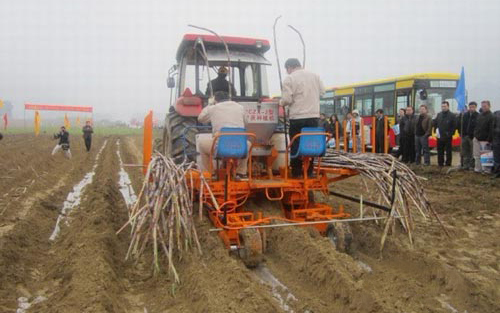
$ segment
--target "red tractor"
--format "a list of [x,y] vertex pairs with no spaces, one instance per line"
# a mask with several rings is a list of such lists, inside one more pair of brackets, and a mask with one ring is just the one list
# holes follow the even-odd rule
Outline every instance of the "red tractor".
[[[175,101],[171,106],[165,122],[163,141],[164,153],[171,156],[180,162],[185,159],[195,161],[196,157],[195,140],[196,134],[204,132],[204,128],[197,121],[197,117],[212,95],[209,82],[217,76],[218,68],[227,67],[229,81],[234,87],[236,93],[231,95],[232,99],[244,105],[249,115],[249,121],[255,124],[249,131],[258,132],[257,137],[263,141],[271,137],[276,130],[269,118],[278,120],[278,107],[265,104],[270,101],[269,94],[266,69],[271,63],[264,57],[264,53],[270,49],[270,43],[266,40],[249,38],[194,34],[185,34],[176,54],[177,64],[170,69],[167,84],[171,89],[171,93],[175,92]],[[268,114],[250,114],[258,111]],[[267,120],[256,121],[257,116]],[[260,136],[261,131],[265,133],[265,139]],[[261,125],[267,125],[264,130]]]

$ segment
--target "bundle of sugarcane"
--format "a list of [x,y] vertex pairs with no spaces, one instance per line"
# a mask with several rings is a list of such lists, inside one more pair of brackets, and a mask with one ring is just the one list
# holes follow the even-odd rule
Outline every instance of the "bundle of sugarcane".
[[375,190],[379,197],[378,201],[387,204],[391,209],[381,241],[381,250],[383,247],[389,226],[398,216],[403,227],[408,233],[411,244],[412,238],[413,221],[412,212],[416,210],[426,219],[433,215],[442,226],[443,226],[437,214],[431,205],[425,193],[422,183],[423,178],[419,177],[405,164],[399,161],[389,154],[359,153],[350,153],[339,151],[331,150],[321,159],[321,167],[328,167],[353,169],[359,172],[365,184],[366,189],[369,190],[365,180],[371,181],[376,186]]
[[131,239],[126,258],[133,258],[137,261],[147,248],[151,248],[153,255],[153,266],[155,275],[160,271],[160,254],[165,254],[170,274],[174,274],[175,282],[179,282],[179,277],[173,262],[175,253],[180,259],[183,253],[195,245],[201,254],[201,249],[193,220],[193,190],[189,188],[186,179],[186,173],[195,167],[194,163],[175,164],[171,158],[155,153],[152,158],[146,173],[143,185],[137,201],[131,208],[129,212],[129,220],[117,233],[121,232],[127,225],[131,225]]

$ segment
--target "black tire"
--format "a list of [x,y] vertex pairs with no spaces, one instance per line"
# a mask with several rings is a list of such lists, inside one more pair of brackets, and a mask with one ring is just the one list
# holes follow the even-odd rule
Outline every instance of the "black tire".
[[344,222],[340,222],[338,223],[334,223],[329,225],[327,229],[327,236],[335,247],[337,251],[346,253],[350,253],[351,245],[353,237],[351,229],[348,223]]
[[[198,133],[198,129],[192,127],[197,125],[197,117],[187,117],[179,115],[175,110],[171,110],[166,117],[163,135],[163,153],[168,156],[172,157],[176,163],[181,164],[186,157],[188,161],[196,161],[196,134]],[[185,135],[185,141],[183,138]]]

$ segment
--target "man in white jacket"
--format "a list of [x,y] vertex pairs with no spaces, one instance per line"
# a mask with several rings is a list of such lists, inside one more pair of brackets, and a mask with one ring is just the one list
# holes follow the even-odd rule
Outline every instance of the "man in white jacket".
[[[316,74],[303,69],[300,63],[297,59],[293,58],[285,61],[285,69],[289,75],[284,79],[283,84],[282,97],[280,101],[280,105],[289,107],[289,111],[290,127],[289,132],[290,140],[296,135],[300,133],[303,127],[318,127],[320,112],[320,97],[325,94],[325,89],[320,77]],[[299,157],[291,160],[292,174],[293,177],[300,177],[302,173],[302,162]],[[300,138],[293,143],[291,150],[292,155],[297,152]],[[308,170],[309,174],[312,174],[312,165]]]
[[[236,102],[229,100],[229,96],[227,92],[223,91],[219,91],[214,94],[216,104],[207,105],[202,111],[198,117],[198,121],[202,123],[212,123],[212,132],[214,136],[224,127],[245,128],[245,111],[242,105]],[[202,170],[207,171],[209,170],[210,162],[210,155],[213,139],[205,139],[200,141],[199,146],[202,164]],[[241,179],[247,177],[247,165],[248,155],[247,157],[238,161],[236,170],[237,178]]]

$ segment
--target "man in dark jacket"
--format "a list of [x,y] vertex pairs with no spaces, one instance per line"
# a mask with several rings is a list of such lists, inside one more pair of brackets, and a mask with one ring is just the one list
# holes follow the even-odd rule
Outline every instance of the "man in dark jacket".
[[468,106],[468,111],[464,113],[461,113],[459,120],[460,124],[458,128],[461,138],[461,163],[462,169],[468,170],[474,168],[473,147],[474,130],[478,114],[477,109],[477,102],[470,102]]
[[410,106],[406,108],[406,113],[400,124],[400,133],[402,144],[402,162],[407,163],[414,163],[416,154],[415,151],[415,126],[416,120],[413,107]]
[[328,132],[330,131],[329,122],[324,113],[321,113],[320,116],[318,124],[318,127],[324,128],[326,132]]
[[[442,111],[439,113],[434,121],[434,125],[437,129],[436,131],[438,135],[437,145],[438,157],[438,165],[441,166],[445,165],[450,167],[452,163],[452,137],[456,129],[456,119],[454,114],[449,111],[449,101],[443,101],[441,105]],[[446,153],[446,162],[445,159],[445,151]]]
[[54,139],[59,139],[58,143],[54,148],[52,152],[53,157],[58,151],[62,149],[64,153],[66,158],[70,159],[71,158],[71,154],[69,142],[69,134],[64,126],[62,126],[59,133],[55,134],[54,135]]
[[86,148],[87,152],[89,152],[90,151],[92,138],[93,129],[90,123],[90,121],[86,121],[86,124],[82,129],[84,141]]
[[396,123],[398,127],[399,132],[398,130],[396,137],[396,144],[398,145],[398,149],[396,153],[395,152],[395,157],[398,158],[402,155],[402,151],[401,132],[401,122],[405,115],[405,109],[401,108],[402,109],[399,109],[398,115],[396,118]]
[[478,115],[474,131],[473,148],[473,152],[475,163],[474,171],[479,173],[482,172],[482,168],[480,160],[481,152],[481,145],[491,144],[492,140],[493,130],[493,125],[494,117],[490,109],[490,101],[486,100],[481,102],[481,113]]
[[415,164],[420,165],[422,153],[424,157],[424,165],[430,165],[430,153],[428,139],[431,134],[432,128],[432,120],[428,113],[428,109],[426,105],[421,105],[419,109],[419,115],[417,121],[415,125],[415,147],[416,151]]
[[231,95],[232,97],[236,96],[236,91],[233,85],[226,80],[227,74],[228,74],[228,70],[226,67],[222,66],[218,68],[218,77],[214,79],[210,82],[207,85],[207,87],[205,95],[208,97],[210,96],[210,83],[212,84],[213,94],[215,95],[216,92],[221,91],[229,93],[229,89],[231,88]]
[[378,109],[376,112],[375,136],[375,143],[376,153],[384,153],[384,147],[385,143],[384,138],[384,123],[385,125],[384,118],[384,113],[382,109]]
[[492,145],[494,161],[494,167],[493,172],[496,178],[500,178],[500,110],[494,113],[493,132],[492,139],[493,137]]

